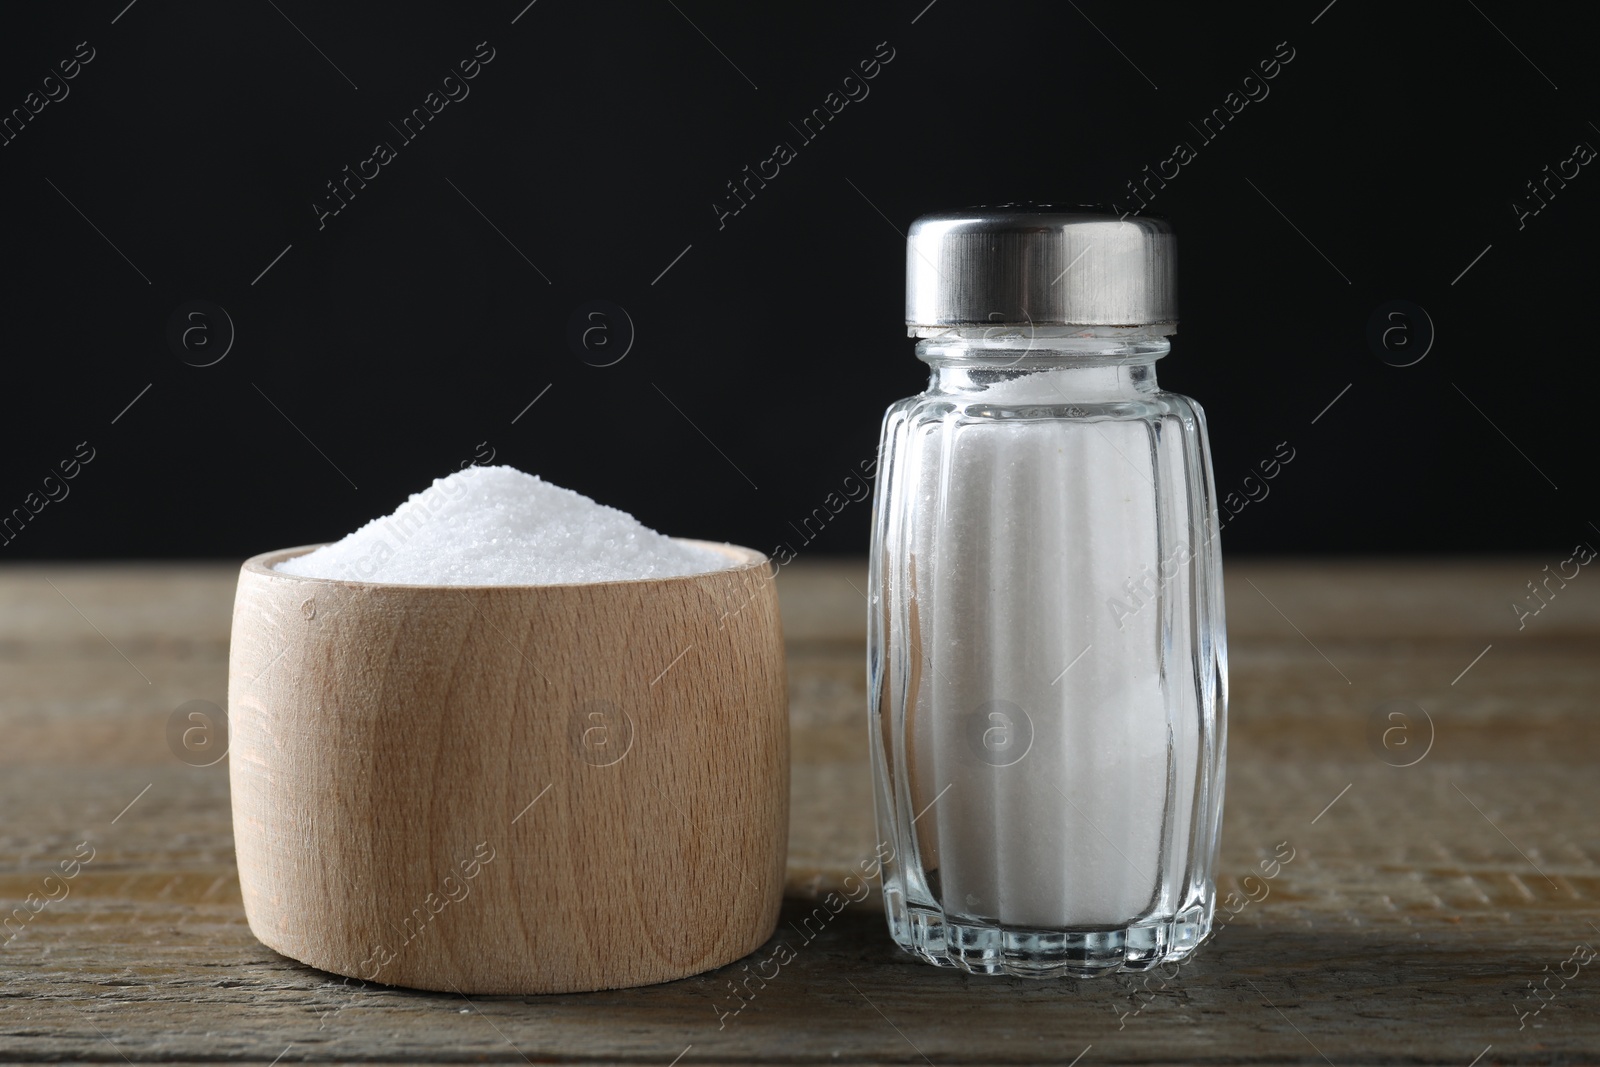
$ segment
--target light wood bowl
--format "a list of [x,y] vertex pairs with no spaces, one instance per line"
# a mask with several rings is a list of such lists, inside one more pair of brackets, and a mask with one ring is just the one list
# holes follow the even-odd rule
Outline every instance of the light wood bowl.
[[248,926],[265,945],[316,968],[379,983],[467,993],[553,993],[633,986],[675,979],[721,966],[756,950],[775,929],[784,879],[789,791],[786,676],[775,586],[764,556],[750,549],[689,541],[737,560],[729,570],[675,578],[548,586],[422,586],[305,578],[275,571],[272,564],[316,546],[265,553],[243,564],[234,608],[229,682],[230,768],[236,852]]

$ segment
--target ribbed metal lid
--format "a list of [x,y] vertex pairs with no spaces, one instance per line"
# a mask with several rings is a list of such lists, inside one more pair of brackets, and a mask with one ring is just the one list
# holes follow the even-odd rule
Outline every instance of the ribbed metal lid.
[[925,215],[913,222],[908,235],[906,320],[911,336],[925,335],[955,326],[1149,326],[1177,328],[1176,239],[1170,224],[1162,218],[1127,216],[1086,206],[1072,207],[1041,204],[1003,204]]

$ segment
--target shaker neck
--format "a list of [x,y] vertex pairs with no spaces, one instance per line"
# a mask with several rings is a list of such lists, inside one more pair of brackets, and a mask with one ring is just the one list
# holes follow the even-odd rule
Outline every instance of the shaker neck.
[[1173,327],[955,327],[918,341],[916,355],[930,366],[929,394],[963,394],[982,393],[1005,382],[1005,392],[1027,391],[1031,384],[1038,384],[1042,399],[1060,396],[1064,390],[1081,399],[1130,398],[1157,392],[1155,362],[1171,351],[1167,334]]

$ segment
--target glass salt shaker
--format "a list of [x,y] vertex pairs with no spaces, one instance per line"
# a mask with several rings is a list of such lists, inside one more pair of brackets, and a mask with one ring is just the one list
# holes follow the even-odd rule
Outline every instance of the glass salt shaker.
[[1155,368],[1176,329],[1176,238],[1165,220],[1027,204],[923,216],[908,237],[907,325],[931,374],[926,391],[890,406],[884,420],[874,507],[868,673],[873,770],[887,921],[896,943],[928,961],[977,973],[1045,977],[1141,970],[1188,957],[1211,929],[1225,757],[1226,654],[1217,515],[1204,415],[1195,401],[1157,388]]

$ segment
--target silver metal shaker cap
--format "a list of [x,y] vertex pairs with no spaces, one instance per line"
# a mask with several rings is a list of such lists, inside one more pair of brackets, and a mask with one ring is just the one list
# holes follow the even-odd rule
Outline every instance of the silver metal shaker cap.
[[957,325],[1171,327],[1163,332],[1176,333],[1176,236],[1166,219],[1119,214],[1094,208],[1038,204],[1001,204],[925,215],[915,220],[908,233],[906,322],[910,336],[927,336]]

